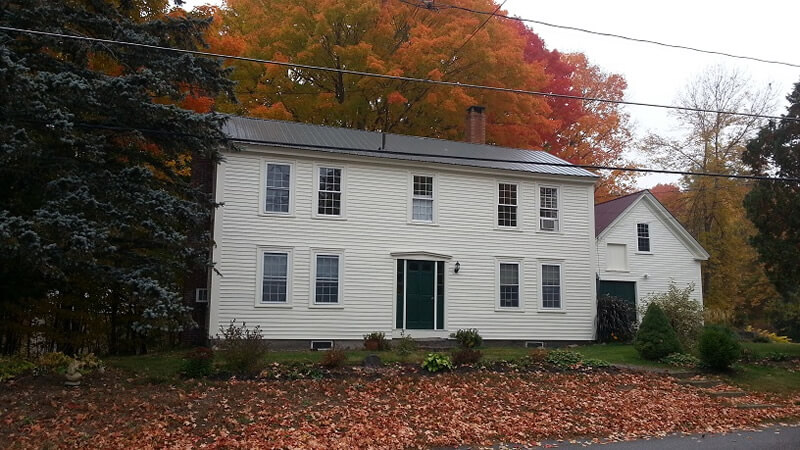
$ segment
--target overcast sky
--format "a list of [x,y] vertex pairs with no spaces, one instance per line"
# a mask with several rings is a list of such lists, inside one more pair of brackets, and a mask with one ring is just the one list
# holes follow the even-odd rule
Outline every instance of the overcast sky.
[[[511,15],[557,24],[704,49],[800,64],[800,54],[797,35],[797,19],[800,15],[800,0],[779,0],[744,1],[740,0],[674,0],[667,2],[652,2],[637,0],[581,0],[557,1],[507,0],[503,8]],[[784,113],[786,104],[784,98],[791,90],[793,83],[800,81],[800,69],[791,67],[699,53],[536,25],[528,24],[544,40],[548,48],[566,52],[582,52],[606,71],[622,74],[629,83],[626,100],[653,103],[673,104],[682,87],[709,66],[720,64],[738,69],[750,75],[756,88],[772,83],[778,97],[776,114]],[[635,125],[636,134],[640,136],[650,131],[666,132],[675,126],[666,111],[654,108],[627,107]],[[640,178],[639,185],[648,188],[659,181],[670,181],[669,177],[654,175]],[[190,0],[187,4],[221,3],[220,1]],[[456,0],[447,0],[457,5]]]

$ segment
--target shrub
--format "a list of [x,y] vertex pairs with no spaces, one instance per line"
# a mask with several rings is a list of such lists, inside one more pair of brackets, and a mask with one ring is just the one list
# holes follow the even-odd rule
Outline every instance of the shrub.
[[214,353],[212,349],[204,347],[199,347],[194,349],[187,354],[183,365],[182,374],[189,378],[200,378],[210,376],[213,372],[213,367]]
[[554,349],[548,352],[546,359],[547,362],[561,369],[566,369],[580,364],[582,360],[582,355],[574,351]]
[[741,353],[741,347],[736,336],[732,330],[726,327],[715,325],[708,325],[704,329],[699,342],[698,348],[703,365],[713,370],[724,370],[730,367],[732,363],[738,359]]
[[364,346],[366,350],[375,351],[375,350],[382,351],[389,350],[391,347],[389,341],[387,340],[384,332],[373,332],[363,336],[364,342]]
[[435,373],[444,370],[452,370],[453,366],[452,361],[448,355],[440,353],[429,353],[422,362],[421,367],[429,372]]
[[786,353],[780,352],[770,352],[765,355],[765,359],[766,359],[770,361],[777,362],[788,361],[792,359],[792,356]]
[[696,367],[700,364],[700,360],[696,357],[692,355],[683,353],[673,353],[662,358],[661,358],[660,362],[667,364],[671,366],[679,367],[692,368]]
[[28,361],[14,357],[10,358],[6,358],[0,357],[0,382],[4,382],[8,380],[16,377],[34,369],[35,365]]
[[462,348],[472,348],[481,347],[483,340],[479,333],[477,329],[471,328],[473,329],[460,329],[456,332],[450,334],[450,337],[456,339]]
[[546,348],[535,348],[530,351],[528,356],[530,361],[536,363],[542,363],[546,362],[549,352]]
[[395,351],[403,360],[412,353],[417,350],[417,342],[413,339],[411,335],[406,335],[404,331],[401,331],[401,336],[395,346]]
[[258,375],[265,366],[265,359],[267,351],[267,345],[264,340],[259,326],[249,329],[244,322],[241,326],[237,326],[234,318],[227,328],[220,327],[221,337],[220,346],[224,352],[224,368],[235,375],[248,377]]
[[800,342],[800,299],[796,297],[792,299],[782,300],[774,300],[770,302],[767,308],[772,328],[782,335],[786,336],[796,342]]
[[346,354],[343,350],[334,348],[325,352],[325,354],[320,363],[321,366],[329,369],[334,368],[341,367],[347,358]]
[[61,352],[50,352],[44,354],[39,357],[36,363],[37,368],[40,373],[63,373],[67,367],[73,360],[71,357],[67,356]]
[[604,360],[597,359],[591,358],[586,359],[582,359],[580,363],[583,366],[587,367],[600,368],[604,368],[611,367],[612,364]]
[[745,329],[746,332],[753,334],[753,342],[768,343],[768,342],[783,343],[791,343],[792,341],[789,337],[785,336],[780,336],[776,333],[761,329],[755,328],[748,325]]
[[691,294],[694,290],[694,285],[690,284],[686,288],[680,289],[671,281],[667,292],[658,294],[651,294],[643,304],[648,305],[654,303],[658,305],[666,316],[683,349],[694,349],[703,328],[703,309],[701,303],[691,298]]
[[675,332],[663,311],[657,303],[652,303],[648,307],[637,334],[633,345],[641,357],[648,360],[656,361],[670,354],[681,352],[681,346],[678,340]]
[[613,341],[627,342],[633,339],[636,329],[636,312],[633,306],[628,302],[618,297],[605,295],[598,298],[597,311],[597,336],[599,341],[604,342],[615,342]]
[[462,348],[453,352],[453,361],[455,365],[468,365],[476,363],[482,358],[482,353],[478,350],[471,348]]

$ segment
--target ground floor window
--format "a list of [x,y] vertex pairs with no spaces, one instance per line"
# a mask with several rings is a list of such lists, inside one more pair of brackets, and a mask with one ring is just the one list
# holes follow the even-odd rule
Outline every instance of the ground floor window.
[[561,266],[554,264],[541,264],[541,281],[542,303],[542,308],[549,309],[559,309],[562,307],[561,280]]

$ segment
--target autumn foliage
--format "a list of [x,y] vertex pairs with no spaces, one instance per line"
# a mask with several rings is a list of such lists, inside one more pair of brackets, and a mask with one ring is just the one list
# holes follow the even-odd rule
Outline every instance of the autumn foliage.
[[[198,12],[215,17],[206,39],[214,52],[288,62],[370,72],[563,94],[622,99],[627,84],[621,76],[603,72],[580,53],[567,55],[548,49],[538,35],[518,21],[493,18],[467,42],[467,38],[485,21],[485,16],[452,9],[429,10],[398,1],[378,0],[274,0],[266,8],[260,0],[227,0],[223,8],[204,7]],[[568,99],[447,87],[245,62],[228,62],[235,67],[239,104],[219,99],[218,110],[242,115],[451,139],[464,139],[464,109],[475,104],[487,106],[487,142],[518,148],[543,149],[574,163],[613,166],[625,165],[622,152],[629,140],[628,118],[618,105]],[[630,175],[614,172],[598,187],[598,197],[624,193],[630,182]],[[464,0],[459,5],[480,10],[496,9],[493,0]]]

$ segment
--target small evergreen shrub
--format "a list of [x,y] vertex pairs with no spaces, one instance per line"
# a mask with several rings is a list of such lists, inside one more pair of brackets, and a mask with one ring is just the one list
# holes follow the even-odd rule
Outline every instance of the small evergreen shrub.
[[187,354],[183,365],[182,374],[189,378],[201,378],[209,376],[213,373],[213,367],[214,353],[212,349],[204,347],[200,347],[194,349]]
[[551,364],[559,368],[564,369],[570,368],[580,364],[583,359],[581,354],[573,351],[554,349],[547,353],[546,361]]
[[618,297],[605,295],[598,298],[597,313],[597,337],[600,342],[628,342],[633,339],[636,331],[636,312],[634,307],[628,302]]
[[411,335],[406,335],[404,331],[401,331],[401,336],[395,346],[395,351],[403,360],[407,357],[412,353],[417,350],[417,342],[413,339]]
[[435,373],[444,370],[453,370],[453,365],[452,361],[448,355],[440,353],[429,353],[422,362],[421,367],[429,372]]
[[737,337],[733,331],[726,327],[715,325],[708,325],[704,329],[699,341],[698,348],[703,365],[713,370],[721,371],[729,368],[739,357],[741,353],[741,347]]
[[392,347],[387,339],[384,332],[373,332],[363,336],[364,342],[364,349],[372,351],[383,351],[388,350]]
[[702,331],[704,314],[702,304],[691,298],[691,294],[694,290],[694,284],[689,284],[686,288],[680,289],[671,281],[667,292],[658,294],[651,294],[642,304],[647,305],[655,303],[660,307],[673,329],[682,348],[687,350],[694,349]]
[[661,359],[660,362],[671,366],[688,368],[692,368],[696,367],[700,364],[700,360],[696,357],[692,355],[683,353],[673,353]]
[[648,360],[657,361],[673,353],[681,353],[681,346],[675,332],[660,306],[656,303],[651,303],[648,307],[634,341],[634,346],[641,357]]
[[450,337],[456,339],[462,348],[472,348],[481,347],[483,340],[479,333],[477,329],[471,328],[473,329],[460,329],[456,332],[450,334]]
[[222,339],[219,344],[223,351],[224,369],[234,375],[248,377],[257,376],[266,365],[265,359],[268,349],[267,344],[264,340],[259,326],[249,329],[245,322],[240,326],[236,326],[236,322],[234,318],[226,328],[220,327],[221,337],[218,333],[217,337]]
[[325,354],[320,363],[322,367],[330,369],[340,367],[343,365],[347,358],[346,354],[343,350],[334,348],[329,350],[325,351]]
[[478,350],[471,348],[462,348],[453,352],[453,361],[455,365],[468,365],[476,363],[482,358],[482,353]]

